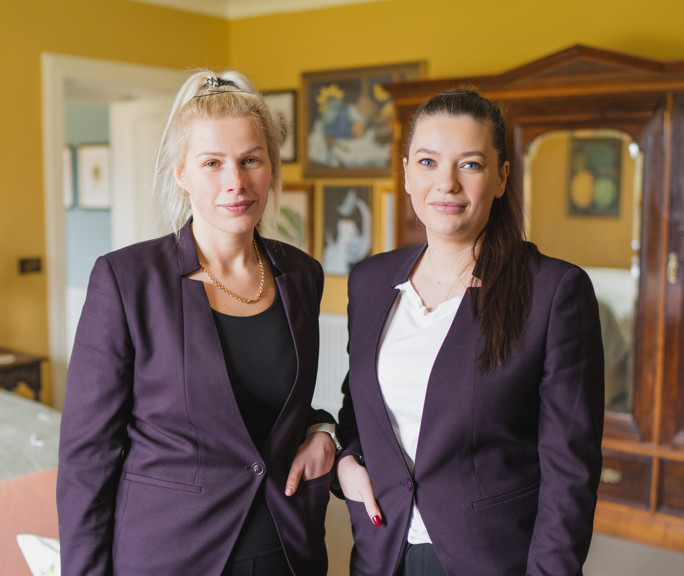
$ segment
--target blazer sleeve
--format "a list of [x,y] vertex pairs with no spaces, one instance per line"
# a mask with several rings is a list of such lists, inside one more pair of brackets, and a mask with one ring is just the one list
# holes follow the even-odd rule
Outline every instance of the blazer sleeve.
[[604,360],[597,302],[589,278],[581,269],[574,267],[566,271],[558,284],[552,301],[546,342],[543,372],[539,390],[540,402],[538,441],[541,475],[538,510],[528,557],[527,576],[579,576],[590,545],[602,461],[601,446],[604,410]]
[[128,447],[126,427],[131,413],[134,351],[116,278],[106,256],[97,260],[91,275],[86,300],[80,319],[70,363],[60,437],[57,494],[62,573],[72,576],[111,574],[115,498],[124,453]]
[[[329,423],[337,425],[335,418],[331,414],[324,410],[311,407],[309,411],[307,422],[307,428],[313,424],[322,423]],[[315,272],[316,288],[318,300],[318,305],[317,314],[320,314],[320,304],[322,297],[324,285],[324,273],[321,264],[316,260],[312,260]]]
[[[359,434],[349,382],[350,377],[348,372],[342,384],[343,404],[338,414],[341,439],[343,449],[338,456],[338,460],[349,455],[354,455],[358,457],[359,461],[363,462],[363,454],[360,441]],[[354,299],[353,295],[354,289],[357,285],[358,271],[358,266],[349,275],[348,285],[349,299],[347,314],[348,320],[348,329],[349,339],[351,339],[354,313],[353,307],[354,303]],[[349,342],[348,340],[347,352],[350,352]]]

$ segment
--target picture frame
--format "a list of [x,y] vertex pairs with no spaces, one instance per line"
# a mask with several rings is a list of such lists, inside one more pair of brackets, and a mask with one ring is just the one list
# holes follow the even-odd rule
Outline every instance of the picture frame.
[[74,204],[74,195],[73,150],[72,146],[68,145],[64,145],[63,150],[63,200],[64,208],[67,210],[72,208]]
[[380,190],[381,198],[381,215],[382,213],[381,226],[382,251],[387,252],[396,249],[396,239],[397,233],[396,229],[397,217],[397,195],[392,187],[384,187]]
[[570,139],[568,164],[567,199],[568,214],[572,216],[619,216],[621,176],[621,161],[623,142],[622,138],[592,137],[574,137]]
[[111,205],[110,198],[109,173],[109,144],[89,144],[77,147],[77,171],[78,193],[78,206],[83,209],[109,209]]
[[279,123],[283,137],[280,148],[281,160],[282,163],[293,163],[297,161],[297,140],[296,136],[297,120],[297,91],[293,89],[287,90],[267,91],[263,92],[263,96],[276,121]]
[[347,276],[354,265],[371,255],[372,239],[371,185],[325,185],[323,189],[323,198],[324,234],[323,251],[321,260],[324,272],[329,275]]
[[303,173],[305,177],[323,178],[336,177],[387,177],[391,175],[394,120],[394,109],[390,94],[382,87],[383,83],[421,79],[424,75],[425,64],[421,62],[307,73],[302,74],[303,119],[301,133],[302,143]]
[[314,247],[314,188],[313,184],[297,183],[284,183],[279,205],[279,213],[276,228],[271,234],[272,238],[295,246],[312,256]]

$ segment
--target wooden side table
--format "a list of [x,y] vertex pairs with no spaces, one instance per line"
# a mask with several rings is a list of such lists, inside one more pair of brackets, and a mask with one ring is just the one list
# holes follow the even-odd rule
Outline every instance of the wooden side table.
[[7,349],[0,348],[0,387],[13,392],[22,381],[30,388],[34,395],[36,401],[40,401],[40,394],[42,386],[41,379],[40,363],[44,358],[24,354]]

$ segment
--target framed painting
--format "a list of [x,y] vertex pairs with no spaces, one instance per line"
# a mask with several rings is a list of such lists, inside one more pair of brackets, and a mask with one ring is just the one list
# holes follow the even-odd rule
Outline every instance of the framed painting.
[[621,176],[621,158],[623,143],[622,138],[607,138],[571,138],[568,165],[567,203],[569,216],[619,216],[619,209]]
[[109,145],[105,144],[80,145],[77,149],[77,167],[78,203],[80,208],[89,209],[110,209],[109,172]]
[[296,125],[297,121],[296,116],[296,90],[284,90],[282,91],[272,91],[263,93],[264,99],[269,107],[277,122],[279,123],[282,134],[282,141],[280,149],[282,163],[291,163],[296,162],[297,158],[296,135]]
[[422,63],[403,64],[302,74],[303,113],[302,148],[303,155],[303,172],[305,177],[386,177],[391,175],[394,109],[390,94],[383,88],[382,83],[422,79],[424,67]]
[[73,202],[74,195],[73,172],[73,148],[69,145],[64,145],[63,150],[63,201],[65,210],[73,207],[74,201]]
[[279,206],[276,228],[271,236],[275,239],[295,246],[313,256],[313,216],[314,188],[313,184],[293,183],[284,183]]
[[372,242],[371,187],[367,186],[323,186],[324,208],[324,245],[322,259],[322,265],[325,273],[331,275],[348,275],[354,265],[370,255]]

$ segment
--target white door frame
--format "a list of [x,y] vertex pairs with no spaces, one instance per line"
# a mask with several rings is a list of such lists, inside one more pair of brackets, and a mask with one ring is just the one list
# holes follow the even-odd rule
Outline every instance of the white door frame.
[[123,93],[132,96],[166,94],[176,92],[186,74],[180,70],[43,52],[41,56],[42,77],[43,152],[47,282],[48,294],[48,319],[50,374],[53,403],[56,408],[62,409],[66,386],[67,358],[66,331],[66,269],[64,209],[62,184],[63,180],[62,150],[65,142],[64,108],[68,83],[82,83],[102,86],[111,91],[110,101],[121,99]]

